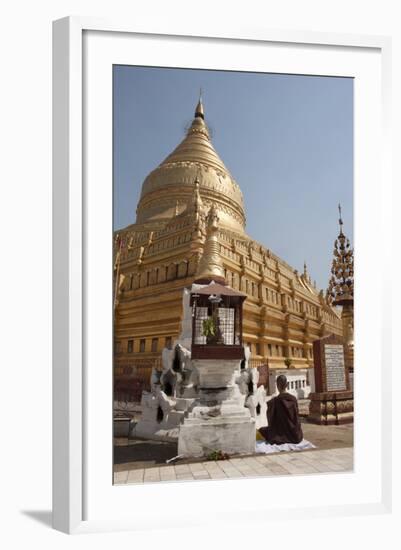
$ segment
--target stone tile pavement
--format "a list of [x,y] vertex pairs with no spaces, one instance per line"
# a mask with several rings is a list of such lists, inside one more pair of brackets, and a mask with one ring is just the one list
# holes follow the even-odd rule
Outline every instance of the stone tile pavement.
[[353,470],[353,447],[344,447],[343,448],[276,453],[267,455],[260,454],[244,457],[238,457],[223,461],[203,461],[186,464],[162,465],[115,472],[114,477],[114,484],[133,484],[166,481],[221,479],[233,478],[284,475],[301,475],[306,474],[344,472]]

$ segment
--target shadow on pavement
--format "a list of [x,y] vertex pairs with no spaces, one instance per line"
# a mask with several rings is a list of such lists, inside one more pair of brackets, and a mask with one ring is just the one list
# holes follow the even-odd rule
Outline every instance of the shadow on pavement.
[[126,444],[124,445],[120,443],[114,446],[114,457],[115,471],[140,468],[158,464],[165,464],[166,460],[177,456],[177,442],[167,442],[151,441],[135,440],[129,441],[125,440]]

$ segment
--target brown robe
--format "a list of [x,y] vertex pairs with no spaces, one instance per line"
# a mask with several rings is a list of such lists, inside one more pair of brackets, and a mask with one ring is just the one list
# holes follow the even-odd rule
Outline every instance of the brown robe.
[[273,398],[268,403],[267,416],[268,422],[268,426],[259,429],[259,431],[269,444],[297,443],[301,442],[303,438],[303,434],[299,418],[298,406],[297,399],[291,394],[284,392]]

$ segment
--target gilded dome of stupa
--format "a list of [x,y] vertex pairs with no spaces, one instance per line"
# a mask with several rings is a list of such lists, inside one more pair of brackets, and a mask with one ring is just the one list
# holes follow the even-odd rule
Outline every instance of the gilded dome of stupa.
[[182,213],[192,204],[195,191],[195,182],[199,182],[199,188],[200,196],[205,207],[209,208],[214,205],[218,213],[221,225],[225,226],[236,232],[244,232],[245,216],[241,190],[216,152],[211,141],[209,131],[204,119],[204,108],[200,99],[195,112],[195,117],[184,139],[168,157],[154,170],[147,176],[143,184],[140,198],[137,209],[136,224],[143,224],[168,220],[174,216]]

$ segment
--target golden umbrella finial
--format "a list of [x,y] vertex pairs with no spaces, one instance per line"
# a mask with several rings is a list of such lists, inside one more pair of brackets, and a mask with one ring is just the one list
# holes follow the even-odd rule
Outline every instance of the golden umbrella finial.
[[339,216],[340,233],[341,234],[342,232],[343,221],[342,218],[342,212],[341,205],[340,203],[338,204]]
[[204,119],[204,110],[202,100],[202,88],[200,88],[199,98],[198,103],[195,110],[195,118],[198,117]]

